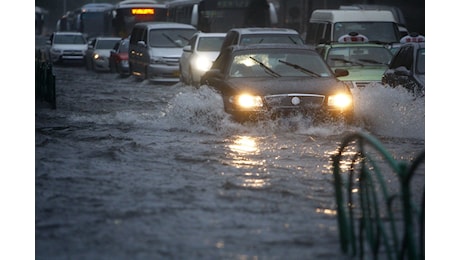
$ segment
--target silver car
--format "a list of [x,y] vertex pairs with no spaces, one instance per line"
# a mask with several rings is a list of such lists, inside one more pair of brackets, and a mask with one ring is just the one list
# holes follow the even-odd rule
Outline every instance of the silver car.
[[224,33],[207,33],[199,32],[194,34],[190,42],[190,44],[184,47],[179,63],[180,75],[180,80],[186,84],[198,86],[202,75],[211,68],[212,64],[219,54],[221,46],[226,34]]
[[119,37],[95,37],[88,45],[88,49],[85,56],[86,68],[97,71],[110,71],[110,51],[114,49],[115,44],[119,42],[122,39]]
[[54,32],[50,37],[50,38],[47,42],[47,55],[49,60],[54,63],[62,62],[67,61],[75,61],[80,62],[83,64],[86,51],[87,51],[87,42],[85,38],[82,33],[78,32]]
[[137,23],[134,27],[131,33],[130,38],[128,58],[130,71],[133,76],[140,79],[147,79],[152,81],[171,82],[179,82],[180,73],[179,70],[179,60],[182,54],[184,46],[188,44],[193,34],[198,31],[193,26],[186,24],[167,22],[146,22],[142,23]]

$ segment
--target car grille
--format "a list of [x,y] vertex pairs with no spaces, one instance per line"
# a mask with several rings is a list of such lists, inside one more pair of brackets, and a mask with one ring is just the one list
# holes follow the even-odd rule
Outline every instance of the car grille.
[[179,59],[181,58],[169,57],[163,57],[163,61],[166,65],[177,66],[179,63]]
[[64,50],[63,53],[65,56],[80,56],[82,55],[82,51],[78,50]]
[[324,95],[308,94],[282,94],[278,95],[273,95],[265,96],[265,101],[269,108],[284,109],[300,109],[298,108],[307,109],[317,109],[321,107],[324,101],[325,97]]

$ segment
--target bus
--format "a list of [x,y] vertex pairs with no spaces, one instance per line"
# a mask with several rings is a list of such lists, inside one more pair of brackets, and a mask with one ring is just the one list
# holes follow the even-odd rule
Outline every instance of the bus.
[[83,33],[86,37],[90,38],[100,36],[108,36],[112,35],[112,13],[114,8],[114,4],[104,3],[89,3],[91,4],[86,4],[79,8],[75,10],[69,11],[57,21],[57,31],[75,31]]
[[104,3],[91,3],[82,6],[77,12],[76,20],[77,24],[77,31],[81,32],[87,36],[88,38],[100,36],[112,36],[112,12],[114,8],[114,4]]
[[115,36],[126,38],[131,34],[132,29],[136,23],[140,22],[155,21],[166,21],[167,14],[167,10],[165,4],[161,4],[156,1],[150,0],[126,0],[122,1],[115,5],[113,16],[112,24]]
[[255,27],[276,27],[278,22],[276,11],[274,4],[265,0],[173,0],[167,3],[168,13],[168,21],[190,24],[196,27],[200,32],[225,33],[232,28]]

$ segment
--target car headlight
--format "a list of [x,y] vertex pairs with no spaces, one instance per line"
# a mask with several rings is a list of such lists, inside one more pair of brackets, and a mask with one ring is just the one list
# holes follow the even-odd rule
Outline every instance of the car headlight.
[[250,109],[251,108],[258,108],[263,107],[263,103],[262,98],[261,96],[258,96],[246,94],[242,94],[242,95],[233,96],[230,98],[230,102],[242,108]]
[[63,50],[54,48],[51,48],[51,52],[55,53],[59,53],[59,54],[63,52]]
[[352,103],[352,98],[350,94],[346,94],[342,93],[340,94],[332,95],[328,97],[328,106],[340,109],[346,109],[350,107]]
[[95,53],[93,56],[94,59],[96,60],[100,57],[99,54]]
[[197,70],[202,71],[207,71],[211,68],[212,64],[212,63],[208,58],[204,57],[198,57],[192,62],[194,62],[194,66]]

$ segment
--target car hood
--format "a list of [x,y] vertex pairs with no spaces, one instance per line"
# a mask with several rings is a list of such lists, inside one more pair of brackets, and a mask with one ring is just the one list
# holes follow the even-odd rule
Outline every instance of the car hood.
[[228,87],[232,89],[235,92],[246,92],[254,94],[263,95],[286,94],[286,93],[311,94],[327,95],[341,91],[349,91],[349,89],[341,82],[333,78],[317,78],[295,77],[281,77],[277,78],[231,78],[227,80]]
[[[386,66],[377,66],[375,67],[362,68],[358,67],[354,68],[352,67],[347,68],[349,75],[347,76],[339,77],[338,79],[342,81],[381,81],[383,75],[387,68]],[[333,71],[336,68],[332,68]]]
[[57,49],[74,50],[87,50],[87,45],[85,44],[55,44],[51,47]]
[[151,51],[151,56],[161,57],[170,58],[178,58],[178,60],[181,56],[183,51],[183,48],[152,48]]
[[98,49],[94,51],[94,54],[99,54],[100,56],[109,57],[110,55],[110,50],[108,49]]

